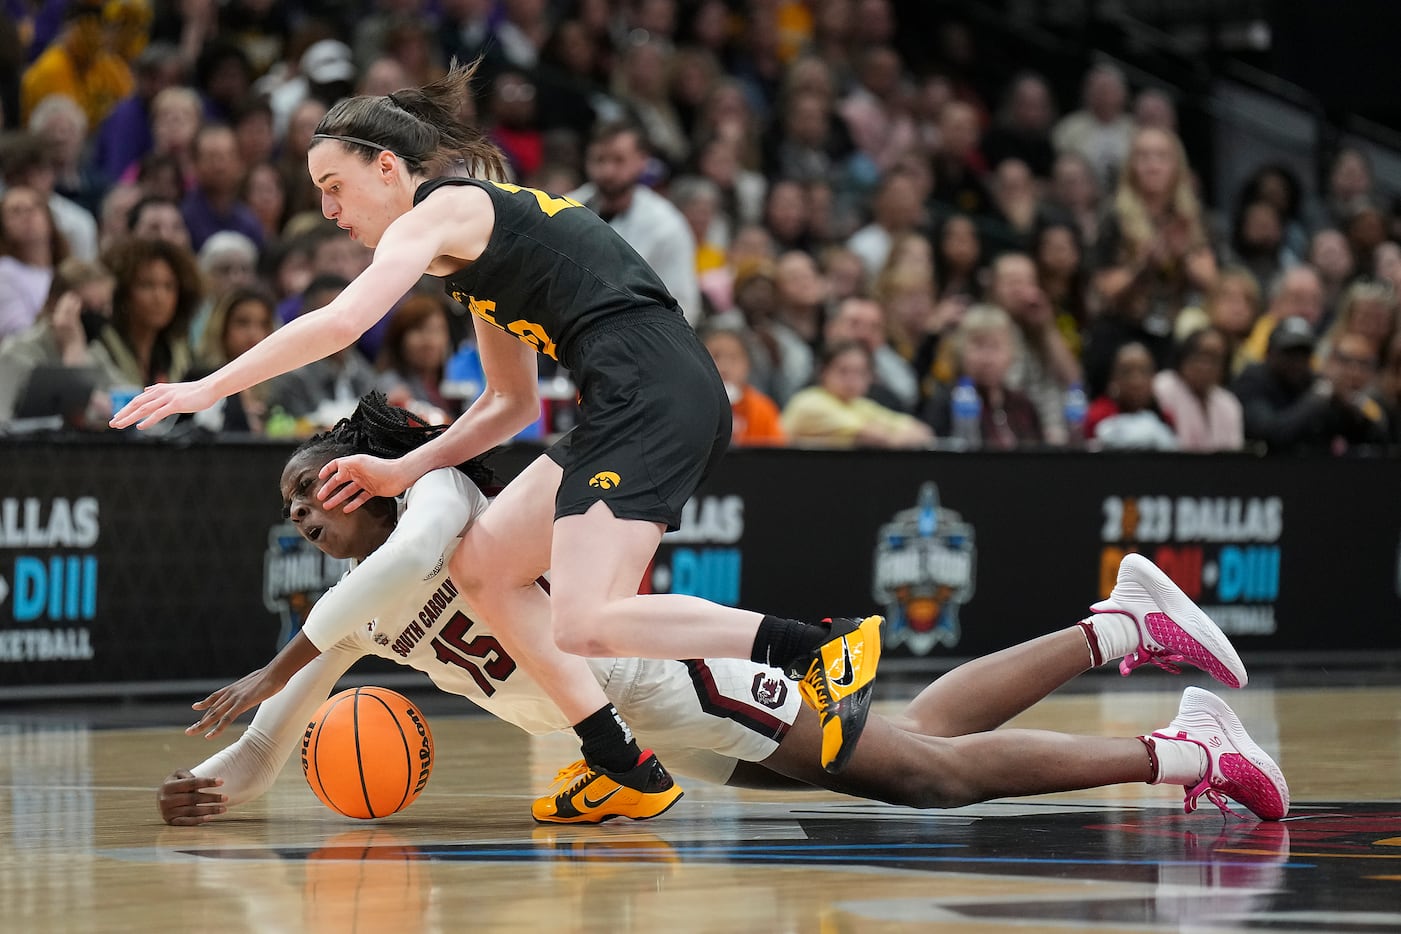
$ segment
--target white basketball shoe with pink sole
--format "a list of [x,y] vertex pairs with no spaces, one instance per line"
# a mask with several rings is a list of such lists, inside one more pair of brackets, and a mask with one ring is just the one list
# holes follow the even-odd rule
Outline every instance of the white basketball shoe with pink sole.
[[1146,557],[1132,552],[1125,556],[1120,565],[1116,584],[1108,598],[1092,606],[1092,613],[1123,614],[1134,621],[1139,631],[1139,646],[1127,654],[1120,663],[1121,674],[1127,675],[1136,668],[1149,663],[1172,673],[1180,673],[1179,664],[1185,663],[1204,670],[1221,683],[1233,688],[1244,687],[1249,678],[1238,655],[1224,633],[1170,578]]
[[1225,799],[1235,800],[1263,820],[1282,820],[1289,811],[1290,795],[1284,775],[1273,759],[1250,738],[1233,710],[1217,696],[1200,688],[1188,687],[1183,694],[1177,715],[1167,727],[1151,734],[1155,739],[1194,743],[1205,752],[1207,766],[1204,775],[1195,785],[1186,785],[1185,811],[1189,813],[1196,809],[1199,799],[1204,796],[1225,813],[1233,814]]

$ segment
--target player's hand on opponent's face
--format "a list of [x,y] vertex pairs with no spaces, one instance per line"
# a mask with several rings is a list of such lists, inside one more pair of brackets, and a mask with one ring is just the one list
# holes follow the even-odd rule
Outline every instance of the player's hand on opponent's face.
[[218,401],[219,397],[202,381],[158,384],[146,388],[114,415],[109,423],[111,427],[120,429],[136,424],[139,429],[148,429],[170,415],[203,411]]
[[393,497],[405,491],[413,478],[403,479],[402,462],[394,459],[385,459],[367,455],[351,455],[330,460],[320,471],[319,478],[325,482],[316,493],[326,511],[344,504],[344,512],[352,512],[375,496]]
[[262,668],[213,693],[203,700],[193,704],[192,709],[204,711],[200,720],[185,730],[188,735],[195,735],[203,732],[207,740],[218,735],[242,713],[256,706],[285,687],[285,682],[269,672],[269,668]]
[[157,806],[164,822],[173,826],[192,826],[208,822],[212,817],[227,812],[227,795],[210,790],[223,784],[223,779],[214,777],[199,777],[184,769],[179,769],[166,778],[157,791]]

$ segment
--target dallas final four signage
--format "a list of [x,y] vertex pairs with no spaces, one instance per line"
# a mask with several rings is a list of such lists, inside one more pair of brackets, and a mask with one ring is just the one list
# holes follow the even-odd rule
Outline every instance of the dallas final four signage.
[[277,646],[279,619],[263,606],[263,559],[270,524],[276,521],[281,503],[276,484],[288,450],[285,445],[180,446],[114,435],[55,442],[0,442],[0,691],[52,685],[153,683],[192,679],[218,679],[263,665]]
[[[685,507],[679,531],[665,536],[640,590],[689,594],[798,620],[885,613],[890,657],[912,659],[978,656],[1072,624],[1109,591],[1124,552],[1148,555],[1217,619],[1252,665],[1284,652],[1322,665],[1346,652],[1366,658],[1401,651],[1401,460],[1030,452],[1012,454],[743,450],[732,452]],[[291,447],[284,443],[173,444],[141,438],[101,437],[65,442],[0,442],[0,697],[99,683],[146,691],[172,681],[225,681],[265,664],[341,571],[281,523],[278,479]],[[525,446],[511,450],[500,472],[508,480],[539,451]]]

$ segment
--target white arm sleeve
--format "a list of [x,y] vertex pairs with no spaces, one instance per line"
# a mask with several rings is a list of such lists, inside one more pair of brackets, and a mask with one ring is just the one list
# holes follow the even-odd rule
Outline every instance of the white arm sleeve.
[[473,520],[486,508],[486,497],[456,468],[441,468],[425,474],[410,490],[396,528],[386,542],[345,575],[343,579],[316,602],[301,630],[322,651],[393,607],[437,570],[453,545]]
[[224,785],[218,790],[228,796],[230,806],[242,804],[263,794],[274,782],[287,759],[297,748],[306,727],[318,708],[328,697],[337,681],[363,653],[350,638],[316,658],[291,678],[280,692],[260,705],[250,725],[237,741],[191,769],[196,776],[224,778]]

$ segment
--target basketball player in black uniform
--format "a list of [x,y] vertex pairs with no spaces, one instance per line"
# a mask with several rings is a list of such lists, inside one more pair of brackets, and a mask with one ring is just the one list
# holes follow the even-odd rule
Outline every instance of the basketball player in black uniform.
[[[113,418],[113,427],[148,426],[173,413],[202,410],[225,396],[348,347],[427,272],[472,311],[487,387],[443,435],[398,459],[348,456],[326,464],[318,494],[328,507],[356,508],[374,496],[396,496],[430,470],[465,461],[509,439],[539,416],[536,353],[547,354],[571,370],[581,390],[580,423],[573,433],[513,481],[463,539],[449,563],[453,579],[517,661],[546,687],[580,736],[586,768],[577,782],[535,802],[534,816],[542,821],[650,817],[673,804],[680,791],[654,757],[644,756],[588,669],[583,657],[746,658],[783,668],[820,719],[823,766],[835,772],[846,763],[864,724],[880,648],[880,617],[812,624],[736,609],[681,594],[638,595],[636,591],[664,531],[677,527],[682,507],[730,439],[730,406],[713,362],[656,275],[606,223],[575,201],[497,181],[505,175],[500,152],[459,118],[474,68],[457,67],[425,88],[342,100],[326,114],[312,139],[307,162],[326,216],[376,251],[373,263],[333,303],[295,320],[227,366],[197,382],[149,387]],[[228,710],[249,708],[277,691],[318,649],[301,634],[265,669],[240,682]],[[618,785],[645,791],[623,812],[611,803]],[[553,591],[548,598],[535,582],[548,569]]]

